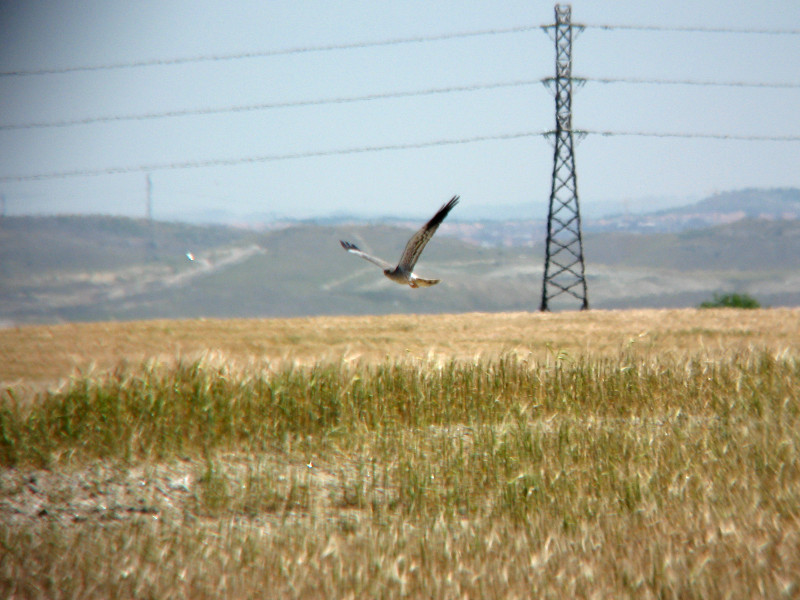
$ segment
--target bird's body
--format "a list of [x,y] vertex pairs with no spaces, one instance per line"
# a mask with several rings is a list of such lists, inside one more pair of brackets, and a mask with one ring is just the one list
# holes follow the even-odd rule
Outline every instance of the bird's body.
[[459,201],[459,196],[453,196],[426,224],[409,239],[399,261],[396,266],[381,259],[367,254],[350,242],[340,241],[343,248],[349,252],[357,255],[375,264],[381,268],[388,279],[402,285],[408,285],[413,288],[428,287],[439,283],[440,279],[424,279],[413,273],[413,269],[427,243],[432,237],[438,227],[450,211]]

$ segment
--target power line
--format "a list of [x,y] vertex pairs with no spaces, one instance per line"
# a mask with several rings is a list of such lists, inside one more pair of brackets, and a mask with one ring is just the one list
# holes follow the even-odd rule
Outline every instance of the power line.
[[630,137],[678,138],[699,139],[708,139],[744,141],[796,142],[800,140],[800,135],[758,135],[736,134],[704,133],[678,132],[625,131],[601,130],[575,130],[574,133],[585,136],[588,135],[596,135],[606,137],[615,137],[619,136]]
[[[452,86],[410,91],[402,91],[295,101],[257,103],[251,104],[126,114],[13,124],[0,124],[0,131],[54,128],[117,122],[152,120],[157,119],[245,112],[362,102],[371,101],[479,91],[528,86],[542,82],[547,83],[551,82],[552,78],[469,84],[460,86]],[[713,87],[728,87],[790,89],[800,88],[800,83],[786,82],[755,82],[616,77],[572,77],[573,81],[580,83],[668,85],[679,85]]]
[[587,24],[580,26],[584,29],[594,29],[610,31],[618,30],[672,32],[687,33],[743,34],[768,35],[800,35],[800,29],[753,28],[713,27],[689,26],[668,26],[646,25],[600,24]]
[[522,33],[539,29],[536,25],[523,25],[514,27],[486,29],[429,35],[392,38],[381,40],[335,44],[314,45],[272,50],[223,54],[213,54],[161,59],[153,59],[67,67],[8,71],[0,72],[0,77],[47,75],[159,66],[171,66],[195,63],[270,57],[316,52],[347,50],[450,40],[464,38]]
[[[81,169],[22,175],[0,176],[0,181],[11,182],[34,181],[108,175],[112,175],[198,168],[244,165],[288,160],[414,149],[418,149],[492,141],[501,141],[553,135],[553,131],[518,131],[520,132],[435,140],[431,141],[356,147],[281,154],[262,155],[227,159],[211,159],[164,163],[158,163],[95,169]],[[594,136],[611,137],[616,136],[639,137],[705,139],[744,141],[792,142],[800,141],[800,135],[777,136],[703,133],[595,130],[577,129],[572,132],[578,136]]]
[[800,88],[800,83],[786,82],[762,82],[728,81],[698,80],[680,79],[636,78],[627,77],[607,78],[585,77],[575,77],[574,80],[588,82],[610,84],[620,83],[628,84],[681,85],[693,86],[726,87],[763,88],[788,89]]
[[541,79],[535,79],[453,86],[413,91],[403,91],[319,99],[239,105],[213,108],[203,108],[94,117],[76,119],[0,125],[0,130],[15,130],[64,127],[102,123],[145,120],[178,117],[207,115],[290,108],[336,104],[341,104],[380,100],[416,97],[430,95],[480,91],[505,88],[528,86],[540,83]]
[[[269,50],[221,54],[210,54],[159,59],[151,59],[62,67],[0,71],[0,77],[18,77],[48,75],[161,66],[172,66],[196,63],[272,57],[305,53],[361,49],[397,45],[432,42],[474,37],[523,33],[549,26],[522,25],[516,27],[484,29],[440,34],[392,38],[380,40],[334,44],[324,44]],[[740,28],[608,24],[595,24],[581,25],[573,24],[575,28],[611,31],[619,30],[700,33],[777,35],[800,35],[800,29]]]
[[0,181],[30,181],[92,176],[125,174],[157,171],[226,166],[234,166],[277,161],[397,150],[422,149],[440,146],[456,145],[488,141],[508,140],[547,135],[545,131],[524,131],[513,133],[475,136],[471,137],[387,145],[355,147],[339,149],[255,156],[227,159],[213,159],[119,167],[113,167],[98,169],[81,169],[24,175],[0,176]]

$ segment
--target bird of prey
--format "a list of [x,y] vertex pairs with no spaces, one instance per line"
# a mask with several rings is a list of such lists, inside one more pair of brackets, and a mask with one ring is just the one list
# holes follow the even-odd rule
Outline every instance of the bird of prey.
[[411,288],[428,287],[439,283],[440,279],[426,279],[419,277],[413,273],[413,269],[426,245],[432,237],[439,226],[451,210],[459,201],[459,196],[453,196],[447,203],[443,205],[429,221],[409,239],[397,265],[393,265],[379,258],[369,255],[362,251],[355,245],[346,241],[340,241],[343,248],[347,251],[363,258],[377,265],[383,269],[384,275],[392,281],[402,285],[408,284]]

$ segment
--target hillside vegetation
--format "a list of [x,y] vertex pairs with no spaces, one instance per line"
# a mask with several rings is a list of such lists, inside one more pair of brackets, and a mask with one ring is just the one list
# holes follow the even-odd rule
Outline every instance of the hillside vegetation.
[[183,258],[185,253],[198,246],[208,250],[228,245],[246,242],[253,235],[227,226],[197,226],[174,223],[155,222],[151,225],[147,220],[105,216],[72,216],[57,217],[4,217],[0,223],[0,252],[3,258],[0,268],[0,277],[7,282],[55,273],[104,272],[146,263],[157,257],[161,260]]
[[218,597],[370,598],[649,597],[712,598],[795,597],[800,585],[800,310],[713,310],[593,312],[589,313],[351,317],[255,321],[173,321],[25,327],[0,331],[2,377],[7,386],[0,396],[0,594],[4,597]]
[[744,219],[735,223],[706,229],[699,229],[676,233],[658,233],[640,235],[622,233],[592,234],[586,236],[586,256],[592,256],[597,263],[630,267],[649,267],[679,271],[703,270],[707,271],[778,272],[796,271],[800,266],[800,257],[794,252],[800,249],[800,220],[766,220]]
[[[415,291],[392,284],[373,266],[341,251],[339,239],[351,239],[363,248],[389,260],[399,256],[410,230],[380,225],[298,226],[257,234],[229,228],[192,226],[114,218],[110,217],[5,218],[0,225],[0,321],[11,323],[213,317],[280,317],[327,315],[520,311],[538,309],[543,267],[542,247],[491,248],[469,244],[440,232],[427,248],[418,267],[421,274],[443,279],[437,287]],[[747,293],[766,306],[797,305],[800,301],[800,220],[773,221],[745,220],[734,224],[674,234],[595,233],[584,236],[590,303],[595,308],[693,307],[717,293]],[[554,308],[575,308],[568,302]]]

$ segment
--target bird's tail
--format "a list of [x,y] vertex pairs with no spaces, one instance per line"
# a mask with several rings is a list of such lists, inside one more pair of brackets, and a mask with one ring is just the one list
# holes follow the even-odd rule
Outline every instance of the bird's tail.
[[440,281],[440,279],[426,279],[415,276],[412,280],[416,285],[412,287],[429,287],[438,284]]

